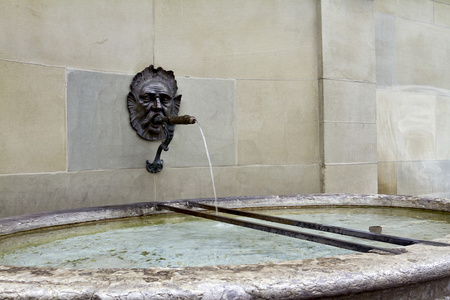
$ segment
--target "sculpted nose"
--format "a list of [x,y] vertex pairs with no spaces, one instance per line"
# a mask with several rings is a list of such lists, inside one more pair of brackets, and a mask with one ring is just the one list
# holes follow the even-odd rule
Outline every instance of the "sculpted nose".
[[156,96],[155,99],[153,106],[153,108],[158,110],[162,109],[160,98],[159,96]]

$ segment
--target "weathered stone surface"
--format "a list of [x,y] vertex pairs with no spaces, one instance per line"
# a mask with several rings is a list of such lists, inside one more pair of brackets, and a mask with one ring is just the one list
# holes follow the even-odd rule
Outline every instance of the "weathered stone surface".
[[412,0],[396,0],[396,11],[397,15],[403,18],[422,22],[427,23],[432,23],[433,21],[434,1]]
[[446,4],[437,2],[434,2],[434,10],[435,22],[437,25],[441,25],[445,26],[450,27],[450,1]]
[[63,172],[44,174],[27,174],[0,176],[0,217],[4,217],[18,215],[66,209],[139,202],[155,201],[155,178],[150,176],[146,169],[126,169],[111,171],[71,172],[67,173]]
[[450,97],[438,96],[436,99],[436,149],[436,160],[450,160],[450,118],[448,117],[450,114]]
[[377,119],[378,161],[426,160],[435,158],[436,137],[436,96],[432,94],[413,93],[403,92],[396,92],[385,90],[379,90],[377,93]]
[[450,182],[450,161],[446,160],[444,161],[415,161],[397,162],[397,190],[398,194],[410,193],[416,195],[428,195],[432,197],[449,197],[450,193],[450,187],[448,183]]
[[379,12],[389,14],[394,14],[396,13],[397,1],[387,0],[375,0],[374,3],[374,8],[375,12]]
[[349,81],[331,80],[323,80],[323,98],[324,122],[343,122],[366,123],[376,124],[376,84]]
[[154,17],[153,10],[153,1],[116,1],[112,3],[106,0],[102,0],[93,2],[88,0],[38,3],[32,0],[26,0],[19,3],[12,1],[1,1],[0,6],[1,15],[0,22],[0,58],[47,65],[86,69],[123,72],[136,72],[152,62],[154,37],[153,32]]
[[325,193],[375,193],[378,191],[377,182],[377,164],[373,163],[369,163],[365,164],[328,164],[323,171],[325,180],[324,185],[324,189]]
[[[66,171],[66,152],[65,95],[65,72],[63,68],[36,65],[0,60],[0,174],[28,173]],[[5,42],[4,37],[0,43]]]
[[390,194],[394,195],[397,194],[397,162],[378,162],[377,167],[378,165],[378,193],[385,194]]
[[326,164],[341,163],[375,163],[377,160],[377,135],[376,124],[332,122],[332,123],[324,123],[324,155]]
[[237,3],[226,1],[207,1],[201,0],[187,1],[177,0],[173,1],[155,1],[155,63],[170,67],[178,71],[176,75],[249,79],[317,79],[317,22],[316,7],[319,1],[313,0],[295,1],[291,0],[279,1],[246,1]]
[[[450,58],[446,50],[449,46],[450,42],[449,27],[435,26],[431,24],[410,21],[400,18],[396,18],[396,33],[397,73],[397,85],[406,85],[427,86],[450,90],[450,75],[447,67],[450,63]],[[426,47],[423,45],[432,45],[432,47]]]
[[[374,1],[342,0],[321,0],[319,7],[320,22],[319,31],[319,67],[320,139],[320,151],[322,168],[321,187],[321,192],[342,191],[374,192],[375,182],[368,184],[368,180],[376,179],[370,164],[376,163],[375,87],[376,73]],[[359,169],[372,170],[364,176],[351,176],[352,180],[345,180],[343,176],[336,176],[338,169],[348,175],[351,169]]]
[[321,27],[322,63],[322,73],[318,76],[329,79],[344,79],[368,82],[375,82],[375,43],[374,39],[375,31],[374,20],[373,1],[345,0],[322,0],[320,5],[321,11]]
[[375,13],[375,36],[376,40],[375,44],[376,48],[376,79],[377,87],[386,86],[391,86],[396,85],[396,46],[395,23],[395,16],[387,14]]
[[[256,196],[261,195],[288,194],[295,194],[299,191],[305,191],[305,193],[313,193],[319,189],[319,183],[318,179],[320,170],[318,165],[314,164],[310,165],[263,166],[223,167],[214,167],[213,169],[216,192],[219,197],[230,197],[236,195]],[[200,168],[168,169],[161,173],[156,179],[156,199],[161,200],[166,200],[187,199],[199,197],[204,197],[209,198],[213,196],[213,190],[209,168]],[[168,190],[166,186],[172,186]]]
[[290,165],[315,163],[318,159],[319,137],[317,136],[318,128],[317,82],[312,80],[302,81],[291,80],[287,81],[239,80],[237,84],[237,111],[238,161],[238,165],[242,166],[249,165]]

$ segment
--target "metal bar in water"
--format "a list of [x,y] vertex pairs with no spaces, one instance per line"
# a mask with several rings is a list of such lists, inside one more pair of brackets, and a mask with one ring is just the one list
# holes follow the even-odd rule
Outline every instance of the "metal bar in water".
[[[220,212],[267,221],[283,224],[332,233],[349,236],[383,242],[393,244],[405,246],[419,243],[440,246],[450,246],[450,244],[441,243],[437,242],[412,239],[394,236],[374,233],[341,227],[302,221],[267,215],[222,207],[217,207],[217,210]],[[188,202],[189,207],[190,206],[202,208],[209,210],[216,210],[215,206],[208,205],[196,202]]]
[[251,222],[207,213],[196,210],[187,209],[163,204],[157,204],[158,208],[185,214],[217,221],[253,229],[282,235],[310,241],[346,249],[361,252],[379,251],[380,252],[395,254],[399,254],[403,251],[396,249],[392,249],[376,247],[368,245],[346,241],[297,231]]

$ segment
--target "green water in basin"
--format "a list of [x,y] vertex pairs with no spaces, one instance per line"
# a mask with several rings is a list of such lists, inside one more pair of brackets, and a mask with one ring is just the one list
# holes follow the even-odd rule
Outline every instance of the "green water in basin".
[[[322,257],[354,252],[347,250],[292,238],[178,214],[164,214],[151,216],[60,227],[51,229],[42,229],[0,238],[0,264],[6,265],[72,268],[129,268],[174,267],[238,264],[250,264]],[[450,234],[450,214],[410,209],[339,207],[261,210],[258,213],[274,215],[303,221],[319,223],[368,231],[370,226],[382,226],[382,234],[395,235],[409,238],[430,240]],[[348,237],[300,228],[275,224],[275,226],[373,245],[381,247],[391,248],[399,246]]]

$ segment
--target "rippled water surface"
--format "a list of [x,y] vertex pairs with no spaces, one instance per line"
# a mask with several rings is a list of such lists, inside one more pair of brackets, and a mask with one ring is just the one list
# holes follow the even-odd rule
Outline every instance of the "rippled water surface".
[[[223,264],[249,264],[320,257],[353,252],[347,250],[278,235],[177,214],[171,214],[96,223],[52,229],[39,230],[0,239],[0,264],[23,266],[46,266],[70,268],[133,268],[199,266]],[[450,214],[406,209],[378,208],[311,208],[276,210],[261,210],[260,213],[280,216],[305,221],[351,228],[368,231],[369,226],[382,226],[384,234],[430,240],[450,234]],[[335,235],[324,235],[385,247],[396,247],[398,246]],[[296,227],[295,230],[317,234],[324,234],[317,231],[312,231]]]

